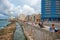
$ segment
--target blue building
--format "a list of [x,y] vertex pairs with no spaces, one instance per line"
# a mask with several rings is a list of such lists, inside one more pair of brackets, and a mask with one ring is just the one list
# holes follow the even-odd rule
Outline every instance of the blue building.
[[44,22],[45,20],[52,21],[60,21],[60,0],[41,0],[41,11],[42,15],[41,13],[41,18]]

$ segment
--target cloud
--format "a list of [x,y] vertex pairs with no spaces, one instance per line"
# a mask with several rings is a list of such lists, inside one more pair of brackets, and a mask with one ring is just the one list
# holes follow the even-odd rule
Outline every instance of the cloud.
[[13,9],[13,4],[12,4],[7,0],[0,0],[1,4],[0,5],[0,11],[1,11],[8,15],[9,13],[8,14],[9,10]]
[[27,0],[29,4],[33,6],[34,5],[38,5],[40,2],[40,0]]
[[6,9],[4,11],[7,13],[13,10],[14,6],[14,5],[7,0],[3,1],[2,1],[4,5],[4,8],[6,5]]
[[8,8],[10,8],[14,5],[11,3],[7,0],[2,0],[2,4]]
[[36,12],[35,11],[32,7],[31,7],[28,5],[24,5],[23,7],[23,11],[26,15],[30,15]]
[[10,0],[11,3],[22,6],[23,8],[24,5],[28,5],[34,9],[34,11],[35,9],[37,13],[41,13],[41,0],[24,0],[26,1],[22,0]]
[[[23,13],[23,14],[30,15],[34,13],[39,13],[41,11],[40,8],[40,0],[24,0],[26,1],[22,0],[10,0],[12,1],[6,0],[0,0],[0,11],[1,11],[10,16],[12,15],[13,16],[17,16]],[[17,5],[17,6],[16,7],[16,5]]]
[[9,17],[4,15],[5,14],[0,14],[0,19],[7,19]]
[[29,5],[36,10],[37,13],[41,13],[41,0],[27,0],[26,3],[27,4]]
[[9,12],[13,15],[14,14],[18,16],[21,14],[30,15],[36,13],[35,9],[34,9],[28,5],[23,5],[25,6],[20,7],[22,6],[17,6],[11,11]]
[[0,0],[1,2],[0,7],[1,5],[0,9],[1,7],[1,10],[11,9],[13,5],[14,4],[12,4],[7,0]]
[[6,15],[0,14],[0,16],[4,16]]

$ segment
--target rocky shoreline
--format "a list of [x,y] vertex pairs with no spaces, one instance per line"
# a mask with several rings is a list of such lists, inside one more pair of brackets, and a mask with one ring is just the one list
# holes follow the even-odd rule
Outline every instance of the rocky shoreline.
[[9,24],[6,26],[6,27],[0,30],[0,40],[13,40],[14,33],[16,28],[16,23],[14,22]]

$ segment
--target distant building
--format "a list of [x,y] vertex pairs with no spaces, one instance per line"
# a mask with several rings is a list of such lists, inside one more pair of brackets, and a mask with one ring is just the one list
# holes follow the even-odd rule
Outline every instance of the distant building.
[[17,21],[16,20],[14,16],[11,16],[11,18],[10,16],[8,20],[11,22]]
[[40,14],[33,14],[32,17],[32,21],[36,23],[39,23],[41,19],[41,18]]
[[36,14],[31,15],[32,17],[32,21],[35,22],[36,17],[35,19]]
[[37,23],[40,22],[41,19],[40,14],[33,14],[31,15],[27,15],[26,17],[26,21],[35,22]]
[[27,15],[25,19],[26,21],[30,21],[29,20],[30,15]]
[[35,22],[38,23],[41,21],[41,15],[39,14],[38,13],[35,17]]
[[18,18],[19,20],[24,21],[25,21],[26,15],[22,14],[20,14]]
[[60,21],[60,0],[41,0],[41,11],[42,15],[41,13],[41,19],[44,21],[48,20],[49,21]]

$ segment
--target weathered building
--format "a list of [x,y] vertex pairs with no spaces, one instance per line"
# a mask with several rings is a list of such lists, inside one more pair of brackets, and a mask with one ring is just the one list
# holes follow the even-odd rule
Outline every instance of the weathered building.
[[41,18],[40,16],[42,15],[38,14],[33,14],[31,15],[27,15],[26,17],[26,21],[35,22],[36,23],[40,22]]
[[20,14],[18,18],[19,20],[24,21],[25,21],[26,15],[22,14]]

